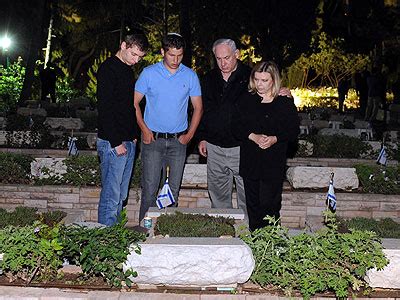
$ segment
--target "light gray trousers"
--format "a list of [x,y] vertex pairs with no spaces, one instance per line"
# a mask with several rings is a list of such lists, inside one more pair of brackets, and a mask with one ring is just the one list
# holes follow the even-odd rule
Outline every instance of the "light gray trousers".
[[232,195],[233,185],[233,181],[235,181],[237,196],[237,207],[242,209],[245,214],[245,221],[248,222],[245,196],[243,180],[239,173],[240,151],[240,147],[224,148],[207,142],[207,175],[208,189],[211,200],[212,208],[233,208]]

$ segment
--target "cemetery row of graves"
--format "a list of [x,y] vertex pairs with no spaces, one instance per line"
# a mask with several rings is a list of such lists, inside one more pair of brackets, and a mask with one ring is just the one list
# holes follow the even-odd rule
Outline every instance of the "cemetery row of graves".
[[[104,228],[87,225],[96,221],[100,179],[99,166],[95,150],[97,114],[95,110],[84,108],[76,109],[66,118],[51,114],[51,103],[45,108],[41,105],[19,108],[16,114],[0,117],[0,220],[4,221],[0,228],[0,283],[5,281],[23,285],[42,286],[53,282],[135,290],[138,284],[181,286],[211,286],[230,287],[230,291],[242,293],[246,283],[252,282],[257,287],[250,292],[259,293],[272,289],[280,295],[310,297],[323,291],[339,297],[374,291],[375,287],[389,288],[375,279],[381,277],[380,269],[397,263],[397,252],[382,245],[382,237],[399,238],[400,205],[396,196],[400,193],[399,147],[400,127],[392,111],[384,121],[373,124],[363,121],[355,111],[340,115],[330,108],[305,109],[298,114],[301,120],[301,136],[288,162],[288,173],[284,191],[281,222],[251,233],[240,227],[241,221],[235,212],[225,213],[212,211],[208,197],[205,166],[193,147],[188,156],[177,212],[167,215],[154,211],[152,230],[148,236],[131,229],[137,222],[140,196],[140,158],[136,163],[130,194],[123,219],[114,227]],[[327,194],[337,198],[336,215],[327,209]],[[391,271],[391,287],[400,288],[398,273]],[[72,137],[79,153],[76,157],[68,154]],[[167,265],[160,254],[172,251],[176,250]],[[288,226],[305,230],[296,235],[289,234]],[[71,278],[67,266],[76,267],[78,271]],[[200,239],[183,241],[184,237]],[[382,161],[382,148],[386,154]],[[80,225],[67,225],[78,221]],[[204,267],[191,268],[193,264]],[[220,236],[232,236],[221,240]]]

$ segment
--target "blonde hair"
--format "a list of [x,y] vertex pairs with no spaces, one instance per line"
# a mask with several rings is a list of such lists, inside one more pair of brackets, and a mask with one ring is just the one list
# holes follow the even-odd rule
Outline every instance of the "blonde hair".
[[273,81],[272,92],[272,96],[275,97],[278,95],[281,87],[281,78],[279,70],[276,64],[272,61],[266,61],[262,62],[258,62],[253,68],[251,72],[250,78],[248,86],[248,91],[254,94],[255,93],[257,92],[254,78],[256,72],[260,72],[261,73],[266,72],[270,74]]

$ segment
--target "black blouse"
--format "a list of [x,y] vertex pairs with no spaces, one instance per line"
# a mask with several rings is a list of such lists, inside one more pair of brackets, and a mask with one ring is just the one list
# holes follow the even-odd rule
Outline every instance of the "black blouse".
[[[252,94],[247,92],[240,97],[237,103],[232,126],[233,134],[242,142],[240,157],[240,175],[245,178],[271,180],[283,180],[285,175],[286,155],[288,143],[296,140],[299,133],[299,120],[296,107],[292,99],[284,96],[278,96],[270,103],[261,103],[262,99],[258,94]],[[266,149],[262,149],[254,142],[248,139],[249,133],[262,134],[277,137],[277,143]]]

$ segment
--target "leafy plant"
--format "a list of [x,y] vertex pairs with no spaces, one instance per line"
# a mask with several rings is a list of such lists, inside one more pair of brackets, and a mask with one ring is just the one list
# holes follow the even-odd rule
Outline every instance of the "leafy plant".
[[16,207],[14,211],[10,212],[9,212],[5,210],[0,211],[0,228],[3,228],[10,225],[13,226],[17,226],[21,227],[23,226],[32,225],[38,218],[37,214],[37,210],[36,208],[24,207]]
[[174,237],[219,237],[225,235],[235,236],[234,219],[222,217],[214,217],[206,215],[198,215],[186,214],[179,212],[175,212],[175,214],[164,214],[158,217],[154,228],[155,234],[168,235]]
[[66,213],[61,211],[51,211],[40,213],[39,214],[37,208],[25,207],[19,206],[21,207],[16,207],[14,211],[9,212],[4,209],[0,209],[0,228],[3,228],[9,226],[21,227],[26,226],[30,226],[36,221],[40,220],[44,224],[52,227],[59,223],[66,215]]
[[56,83],[56,97],[58,101],[58,102],[65,103],[69,102],[70,100],[79,95],[79,91],[74,88],[74,79],[68,75],[67,75],[63,77],[62,78],[58,77]]
[[29,183],[30,179],[30,164],[34,159],[31,157],[26,155],[16,154],[10,153],[0,152],[0,183],[14,183],[12,184],[20,183]]
[[251,248],[257,265],[250,279],[264,287],[271,284],[282,288],[287,295],[291,295],[295,290],[299,290],[306,299],[319,292],[328,291],[333,291],[337,297],[347,297],[349,288],[355,291],[366,284],[363,279],[367,270],[373,268],[382,269],[388,262],[383,253],[381,243],[374,232],[353,230],[348,233],[339,233],[335,215],[327,212],[327,227],[311,235],[305,233],[292,237],[288,235],[288,230],[273,219],[269,218],[275,225],[265,227],[240,236]]
[[111,52],[105,49],[101,51],[99,58],[95,59],[93,64],[89,69],[87,73],[89,80],[88,85],[85,91],[87,96],[93,101],[91,102],[97,102],[96,91],[97,93],[97,77],[96,77],[99,66],[109,57],[111,56]]
[[361,183],[363,192],[369,193],[392,194],[400,194],[400,166],[387,166],[387,167],[376,165],[368,165],[360,164],[355,166],[357,175]]
[[394,144],[392,145],[386,144],[387,150],[387,154],[389,158],[395,160],[400,161],[400,142],[397,142],[394,146]]
[[48,125],[45,124],[45,117],[39,116],[23,116],[16,114],[7,116],[7,123],[6,130],[8,131],[6,135],[7,145],[14,148],[50,148],[55,139],[50,133],[50,129]]
[[62,264],[61,255],[63,246],[59,238],[59,226],[52,227],[42,224],[39,221],[30,226],[20,227],[9,226],[0,230],[0,253],[4,253],[2,265],[3,272],[12,282],[18,278],[28,283],[36,276],[40,280],[46,280],[56,275],[58,269]]
[[314,49],[310,55],[302,54],[287,70],[289,86],[294,87],[307,87],[317,82],[321,85],[328,85],[332,87],[337,87],[340,80],[350,78],[352,74],[363,70],[369,64],[370,60],[368,56],[362,54],[346,53],[344,50],[343,40],[339,38],[332,38],[323,31],[317,36],[313,37],[310,46]]
[[134,270],[123,271],[123,265],[129,253],[133,250],[137,253],[140,253],[140,248],[136,243],[145,239],[144,234],[133,231],[125,227],[127,221],[126,214],[126,210],[123,210],[120,221],[112,227],[96,228],[86,228],[78,226],[74,226],[66,227],[63,233],[63,238],[65,246],[64,251],[64,255],[70,262],[80,266],[86,277],[97,276],[101,276],[105,278],[110,285],[121,287],[123,280],[129,287],[132,283],[128,277],[138,275]]
[[313,144],[313,157],[343,158],[360,158],[364,154],[369,152],[373,149],[369,144],[365,143],[357,138],[341,135],[323,136],[325,135],[315,135],[309,137],[308,141]]
[[63,177],[63,181],[67,184],[78,186],[94,185],[99,186],[100,184],[100,168],[99,164],[98,157],[93,155],[81,155],[77,156],[68,157],[65,161],[67,168],[67,173]]
[[61,222],[67,215],[67,213],[62,211],[56,210],[54,211],[50,211],[40,214],[39,218],[41,222],[42,223],[47,225],[51,227],[53,227],[57,224]]
[[376,233],[380,238],[400,238],[400,224],[389,218],[386,218],[379,220],[372,219],[368,218],[356,217],[348,220],[342,219],[338,219],[339,225],[343,227],[342,231],[343,230],[353,229],[357,230],[368,231],[372,231]]
[[0,64],[0,111],[7,113],[8,112],[16,109],[17,103],[19,99],[20,94],[22,90],[23,81],[25,76],[25,67],[23,67],[21,57],[16,62],[12,63],[8,68]]

